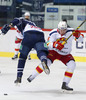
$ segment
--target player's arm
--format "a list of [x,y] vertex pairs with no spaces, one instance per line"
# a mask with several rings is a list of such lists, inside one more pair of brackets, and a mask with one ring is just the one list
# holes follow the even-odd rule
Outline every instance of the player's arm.
[[81,42],[83,41],[84,35],[79,32],[81,31],[77,30],[73,33],[73,37],[74,36],[76,41]]
[[13,27],[19,23],[19,21],[16,17],[12,22],[9,23],[11,24],[5,24],[2,28],[0,34],[4,35],[9,31],[11,27]]
[[52,33],[52,35],[49,34],[47,41],[47,46],[50,48],[54,47],[53,46],[53,42],[55,41],[55,37]]
[[64,37],[55,41],[55,37],[54,36],[52,37],[48,37],[47,46],[51,48],[55,48],[59,50],[63,49],[64,47],[65,46],[61,43],[66,40],[65,39]]
[[0,34],[4,35],[9,31],[11,27],[7,24],[5,24],[2,28]]
[[75,30],[73,33],[73,35],[77,40],[79,38],[81,33],[80,32],[79,30]]
[[62,45],[63,41],[67,40],[64,38],[65,37],[58,39],[57,41],[53,42],[53,48],[55,48],[59,50],[62,50],[64,47],[63,43]]
[[80,34],[80,36],[78,39],[74,39],[79,42],[83,42],[84,36],[83,34]]

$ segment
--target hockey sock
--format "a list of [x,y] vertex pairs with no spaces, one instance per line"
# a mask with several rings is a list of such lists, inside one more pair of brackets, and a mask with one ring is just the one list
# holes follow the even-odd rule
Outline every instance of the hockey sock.
[[20,55],[18,63],[17,72],[17,77],[22,77],[25,64],[27,58],[28,57],[22,54],[20,54]]
[[63,82],[66,82],[68,84],[70,81],[72,77],[75,67],[76,66],[75,61],[72,60],[68,62],[67,65],[67,70],[65,72]]

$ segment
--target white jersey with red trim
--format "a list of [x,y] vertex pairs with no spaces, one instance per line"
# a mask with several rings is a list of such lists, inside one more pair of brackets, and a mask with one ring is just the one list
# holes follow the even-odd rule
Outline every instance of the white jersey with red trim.
[[15,28],[17,32],[16,33],[16,37],[20,39],[23,39],[23,36],[16,26],[13,28]]
[[[48,44],[48,49],[50,50],[54,50],[60,54],[63,55],[71,54],[70,53],[72,49],[72,41],[74,38],[73,34],[69,39],[68,39],[66,44],[65,44],[63,49],[61,50],[59,50],[55,48],[53,48],[53,42],[57,41],[59,39],[65,37],[63,38],[67,38],[73,33],[71,32],[75,29],[71,28],[67,28],[67,30],[65,34],[63,35],[59,34],[59,33],[58,29],[53,29],[50,33],[48,39],[47,46]],[[83,40],[83,38],[80,34],[80,37],[76,40],[82,42]]]

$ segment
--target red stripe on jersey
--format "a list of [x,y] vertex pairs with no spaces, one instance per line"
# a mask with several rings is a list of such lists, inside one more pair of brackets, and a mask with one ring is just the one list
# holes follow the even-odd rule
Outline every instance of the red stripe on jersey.
[[79,34],[83,37],[84,39],[84,35],[83,34]]
[[68,77],[70,77],[71,78],[73,74],[74,73],[69,72],[65,72],[65,76]]
[[21,41],[15,41],[16,45],[18,43],[21,43]]
[[16,38],[15,43],[21,43],[22,39]]
[[38,66],[37,65],[36,70],[38,73],[42,73],[44,71]]
[[47,41],[49,41],[50,37],[48,37]]
[[59,34],[58,28],[57,31]]
[[19,49],[15,49],[15,51],[19,51]]

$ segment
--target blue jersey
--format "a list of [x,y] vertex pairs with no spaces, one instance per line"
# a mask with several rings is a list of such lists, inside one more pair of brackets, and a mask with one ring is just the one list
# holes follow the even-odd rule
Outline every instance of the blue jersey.
[[14,18],[14,19],[11,23],[12,25],[17,27],[18,29],[22,34],[27,31],[33,31],[31,30],[36,31],[41,31],[42,33],[42,30],[38,27],[35,25],[36,24],[32,22],[24,19],[25,18],[19,17],[21,18]]

